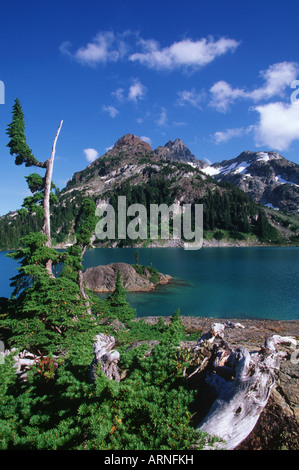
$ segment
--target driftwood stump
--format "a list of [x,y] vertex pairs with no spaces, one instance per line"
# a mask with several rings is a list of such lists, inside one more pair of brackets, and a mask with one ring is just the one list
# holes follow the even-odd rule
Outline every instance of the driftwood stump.
[[101,334],[96,336],[94,344],[94,358],[91,365],[90,372],[90,380],[93,381],[96,379],[96,371],[99,364],[100,364],[102,372],[111,380],[116,380],[118,383],[120,380],[120,376],[118,368],[118,362],[120,358],[119,352],[113,349],[115,342],[115,338],[112,336]]
[[[214,448],[233,450],[248,436],[255,426],[263,409],[266,405],[275,382],[275,375],[280,367],[280,358],[283,354],[276,351],[277,344],[282,343],[289,344],[296,348],[297,342],[294,337],[283,337],[276,335],[266,340],[263,348],[259,351],[248,352],[245,348],[232,349],[223,339],[225,327],[233,328],[233,324],[213,324],[210,332],[199,339],[197,348],[201,348],[206,341],[212,344],[217,338],[221,340],[214,348],[212,370],[206,373],[206,381],[217,397],[208,413],[196,429],[220,438],[221,442],[216,443]],[[243,327],[239,323],[236,327]]]

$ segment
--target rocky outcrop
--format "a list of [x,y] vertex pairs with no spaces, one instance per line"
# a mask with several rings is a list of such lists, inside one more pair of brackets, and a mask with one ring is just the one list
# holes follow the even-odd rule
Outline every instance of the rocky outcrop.
[[113,292],[115,288],[115,284],[118,271],[119,269],[121,273],[123,287],[130,292],[145,292],[153,290],[158,285],[166,284],[170,282],[171,276],[156,272],[154,277],[152,269],[147,267],[138,265],[138,271],[143,272],[140,274],[132,265],[124,263],[113,263],[108,265],[102,265],[86,269],[83,274],[83,278],[85,282],[87,289],[100,293],[103,292]]

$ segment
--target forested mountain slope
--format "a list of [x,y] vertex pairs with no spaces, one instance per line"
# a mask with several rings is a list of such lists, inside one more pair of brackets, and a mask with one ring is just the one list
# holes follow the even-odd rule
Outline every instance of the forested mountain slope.
[[[62,191],[58,192],[58,203],[52,204],[52,236],[54,244],[63,246],[73,241],[79,207],[86,196],[93,199],[97,205],[106,202],[112,205],[117,212],[118,196],[126,196],[127,207],[135,203],[142,204],[149,210],[151,204],[165,204],[169,206],[174,203],[182,205],[187,204],[203,204],[204,215],[203,224],[205,238],[240,240],[254,239],[258,242],[296,244],[298,240],[298,219],[295,214],[290,214],[263,207],[249,195],[227,178],[218,178],[212,177],[213,172],[203,160],[197,160],[183,142],[177,139],[153,151],[149,144],[131,134],[127,134],[118,140],[114,147],[83,170],[74,174]],[[19,238],[32,230],[36,230],[40,223],[38,217],[26,215],[21,212],[8,214],[0,219],[0,231],[1,249],[12,249],[18,246]],[[132,240],[116,240],[113,246],[132,245]],[[151,241],[149,237],[146,242],[147,246]],[[217,168],[216,175],[222,174]]]

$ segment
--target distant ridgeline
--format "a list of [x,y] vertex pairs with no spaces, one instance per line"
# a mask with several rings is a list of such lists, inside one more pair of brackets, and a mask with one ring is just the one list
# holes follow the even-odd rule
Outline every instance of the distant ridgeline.
[[[151,204],[165,204],[170,207],[173,203],[188,204],[203,204],[204,217],[203,221],[204,237],[217,239],[246,240],[250,237],[262,242],[298,244],[298,215],[274,210],[261,205],[240,188],[228,181],[217,180],[209,174],[210,168],[203,160],[197,160],[180,140],[173,141],[153,151],[149,145],[137,137],[130,134],[123,137],[103,156],[96,160],[83,170],[75,174],[62,191],[57,190],[58,202],[51,206],[52,218],[51,224],[53,244],[73,243],[75,237],[78,212],[83,200],[87,196],[93,199],[97,204],[107,202],[112,205],[117,213],[118,196],[125,196],[127,205],[142,204],[149,210]],[[20,238],[30,232],[41,229],[41,220],[35,215],[30,215],[23,210],[0,217],[0,250],[18,249]],[[118,246],[132,245],[132,240],[116,240]],[[129,222],[133,217],[127,217]]]

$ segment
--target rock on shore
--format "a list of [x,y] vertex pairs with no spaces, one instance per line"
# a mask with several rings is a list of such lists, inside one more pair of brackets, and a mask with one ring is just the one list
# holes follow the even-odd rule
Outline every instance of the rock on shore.
[[170,282],[171,276],[156,272],[155,279],[153,279],[153,273],[150,268],[138,265],[142,274],[139,274],[135,268],[132,265],[124,263],[112,263],[108,265],[102,265],[86,269],[83,274],[83,278],[88,289],[100,293],[111,292],[115,289],[115,285],[118,269],[121,273],[123,287],[128,291],[133,292],[145,292],[153,290],[158,285],[166,284]]

